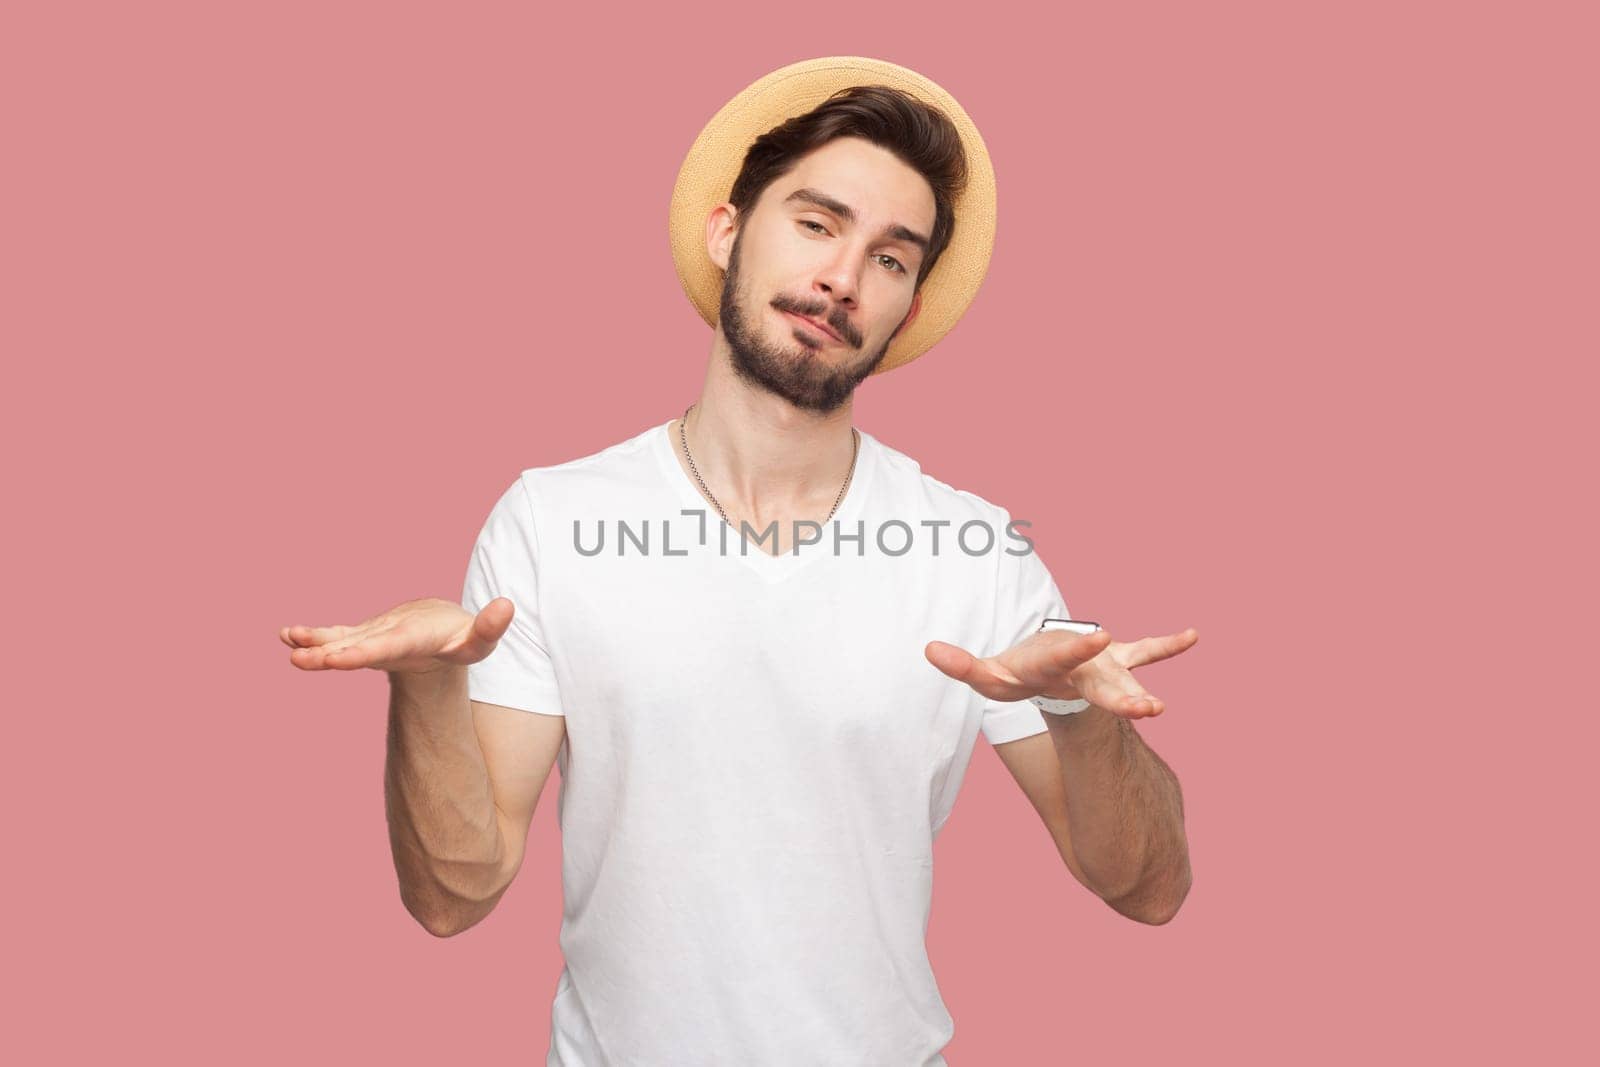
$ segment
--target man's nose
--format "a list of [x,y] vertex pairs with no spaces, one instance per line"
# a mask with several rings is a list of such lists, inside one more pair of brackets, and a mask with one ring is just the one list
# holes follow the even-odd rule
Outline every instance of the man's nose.
[[840,242],[833,257],[819,269],[816,280],[818,286],[828,292],[834,302],[853,307],[857,301],[863,254],[861,250],[850,247],[844,242]]

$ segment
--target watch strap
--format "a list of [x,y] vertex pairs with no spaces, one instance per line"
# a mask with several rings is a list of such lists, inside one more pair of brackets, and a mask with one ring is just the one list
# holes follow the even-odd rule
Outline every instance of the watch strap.
[[1036,707],[1045,712],[1058,715],[1066,715],[1081,712],[1090,705],[1086,699],[1059,699],[1041,696],[1035,696],[1029,698]]

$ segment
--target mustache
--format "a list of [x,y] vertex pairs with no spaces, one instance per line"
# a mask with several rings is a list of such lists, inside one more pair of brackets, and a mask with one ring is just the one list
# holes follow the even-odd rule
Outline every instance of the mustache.
[[778,310],[810,318],[827,323],[840,337],[853,346],[859,347],[859,342],[849,324],[847,318],[842,317],[842,312],[830,316],[825,313],[829,310],[826,306],[814,307],[784,300],[772,302]]

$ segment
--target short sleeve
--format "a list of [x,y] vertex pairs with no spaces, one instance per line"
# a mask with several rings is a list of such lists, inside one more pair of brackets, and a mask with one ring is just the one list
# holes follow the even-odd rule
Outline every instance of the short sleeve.
[[[1013,554],[1026,546],[1015,537],[1003,533],[997,542],[1000,555],[999,572],[995,590],[995,627],[990,646],[983,654],[994,655],[1019,643],[1039,628],[1044,617],[1070,619],[1065,602],[1050,572],[1033,545],[1026,554]],[[992,746],[1044,732],[1048,729],[1042,712],[1028,700],[1005,702],[985,699],[980,729]],[[1003,513],[1006,524],[1010,522],[1009,513]]]
[[467,668],[469,699],[542,714],[563,715],[553,666],[539,612],[538,585],[538,546],[529,489],[524,475],[519,477],[493,507],[473,546],[464,582],[462,606],[475,614],[498,596],[510,599],[514,607],[512,622],[492,653]]

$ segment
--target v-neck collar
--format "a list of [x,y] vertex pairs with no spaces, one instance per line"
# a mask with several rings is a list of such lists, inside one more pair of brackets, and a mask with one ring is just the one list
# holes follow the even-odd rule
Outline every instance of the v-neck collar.
[[[855,469],[845,495],[831,519],[822,525],[821,539],[817,543],[801,546],[797,554],[794,545],[776,557],[754,542],[742,544],[738,530],[726,524],[681,465],[671,431],[676,416],[651,431],[652,445],[668,481],[685,508],[703,510],[706,514],[706,543],[702,548],[715,557],[741,561],[771,583],[783,580],[820,558],[833,555],[833,523],[839,523],[841,534],[854,535],[854,523],[860,518],[877,467],[877,442],[870,434],[856,426],[860,439]],[[722,537],[719,527],[727,527],[727,549],[721,552]],[[673,525],[688,521],[689,516],[674,516]],[[870,536],[863,528],[862,536]]]

